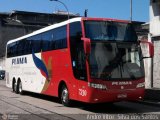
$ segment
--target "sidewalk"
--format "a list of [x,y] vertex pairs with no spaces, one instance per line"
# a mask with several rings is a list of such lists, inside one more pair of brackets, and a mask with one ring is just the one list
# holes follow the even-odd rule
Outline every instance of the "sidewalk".
[[154,89],[146,89],[145,91],[145,95],[144,100],[138,102],[142,102],[140,103],[151,105],[160,107],[160,89],[156,89],[152,88]]

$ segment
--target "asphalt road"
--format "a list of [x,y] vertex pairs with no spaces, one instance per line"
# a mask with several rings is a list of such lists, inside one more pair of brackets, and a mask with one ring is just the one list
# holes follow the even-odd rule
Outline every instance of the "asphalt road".
[[107,104],[88,105],[83,103],[75,102],[74,103],[72,107],[65,107],[58,102],[60,101],[56,98],[37,94],[31,93],[25,93],[25,95],[21,95],[13,93],[11,89],[6,87],[5,85],[5,81],[4,80],[0,80],[0,120],[6,119],[31,120],[48,120],[52,119],[61,120],[72,120],[76,119],[81,120],[103,120],[108,119],[112,120],[119,119],[117,120],[126,119],[124,120],[132,119],[137,120],[144,119],[146,120],[147,118],[153,120],[160,119],[160,108],[159,106],[155,106],[143,104],[138,102],[122,102],[114,103],[113,105]]

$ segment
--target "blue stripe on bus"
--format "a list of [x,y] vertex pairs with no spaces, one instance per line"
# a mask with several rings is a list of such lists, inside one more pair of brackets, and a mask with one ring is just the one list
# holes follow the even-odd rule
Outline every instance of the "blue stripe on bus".
[[49,78],[48,72],[46,67],[43,61],[37,57],[36,56],[34,52],[32,50],[32,55],[34,63],[39,70],[43,71],[46,75],[47,78]]

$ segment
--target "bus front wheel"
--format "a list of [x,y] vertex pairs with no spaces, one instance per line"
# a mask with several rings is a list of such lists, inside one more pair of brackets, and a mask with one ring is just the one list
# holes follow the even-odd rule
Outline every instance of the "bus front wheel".
[[66,86],[64,85],[63,84],[61,91],[61,101],[64,106],[70,106],[69,93],[69,92]]

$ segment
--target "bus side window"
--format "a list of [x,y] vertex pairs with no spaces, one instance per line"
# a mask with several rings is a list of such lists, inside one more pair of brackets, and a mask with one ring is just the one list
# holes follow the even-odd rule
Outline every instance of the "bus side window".
[[52,50],[51,43],[51,38],[52,32],[50,31],[46,31],[48,32],[42,33],[42,50],[43,52],[46,51]]
[[18,56],[23,55],[24,44],[24,40],[20,40],[22,41],[17,42],[17,54]]
[[67,29],[66,25],[61,27],[42,33],[42,51],[47,51],[51,50],[62,49],[67,47],[67,33],[66,29]]
[[54,32],[54,36],[53,34],[54,41],[53,39],[55,46],[54,50],[55,49],[60,49],[67,48],[67,30],[66,32],[67,28],[66,25],[55,29]]
[[23,42],[24,42],[23,54],[26,55],[28,54],[28,50],[27,52],[29,45],[26,43],[28,42],[25,38]]
[[38,34],[38,35],[31,37],[27,38],[27,41],[29,41],[29,46],[28,50],[30,51],[28,51],[30,55],[32,53],[32,49],[34,53],[37,53],[41,51],[41,34]]
[[7,58],[11,57],[11,46],[12,45],[8,44],[7,49]]
[[83,41],[81,40],[82,34],[81,23],[79,22],[74,22],[76,23],[71,23],[70,26],[70,43],[71,55],[72,65],[73,71],[75,78],[82,80],[86,80],[86,70],[85,57],[83,45]]
[[15,57],[17,54],[17,42],[13,42],[15,43],[11,43],[12,48],[10,49],[12,50],[11,57]]
[[10,53],[9,57],[13,57],[13,46],[14,48],[13,43],[12,43],[10,44],[9,45],[10,49]]

